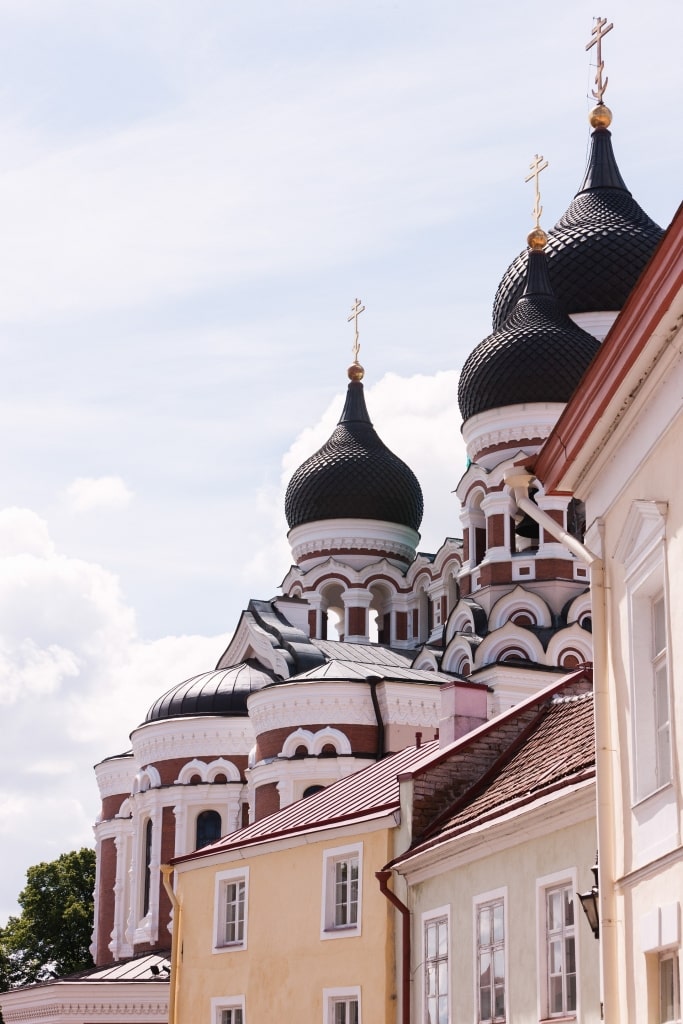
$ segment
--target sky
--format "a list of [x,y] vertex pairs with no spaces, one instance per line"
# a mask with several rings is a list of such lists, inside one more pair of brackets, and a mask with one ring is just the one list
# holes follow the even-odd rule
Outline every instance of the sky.
[[544,227],[558,220],[581,182],[587,152],[595,51],[585,52],[596,13],[615,23],[602,46],[615,150],[622,175],[642,207],[665,227],[681,200],[681,5],[675,0],[613,0],[611,11],[531,0],[455,0],[253,0],[0,0],[0,838],[0,925],[15,908],[29,866],[91,842],[98,799],[92,764],[129,746],[128,737],[154,699],[175,683],[215,665],[248,599],[273,597],[291,562],[283,510],[284,489],[291,472],[329,436],[342,408],[354,331],[346,319],[357,296],[367,308],[358,322],[368,408],[379,435],[416,471],[426,497],[420,549],[435,552],[444,537],[461,535],[454,488],[466,465],[456,399],[458,372],[470,350],[490,332],[491,306],[498,282],[532,227],[533,189],[523,182],[535,153],[550,161],[541,181]]

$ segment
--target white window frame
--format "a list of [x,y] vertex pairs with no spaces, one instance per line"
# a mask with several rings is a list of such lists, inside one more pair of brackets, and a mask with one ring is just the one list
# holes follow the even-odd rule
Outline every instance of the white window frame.
[[[679,955],[677,949],[670,949],[660,953],[658,957],[657,986],[657,1018],[658,1024],[681,1024],[681,1001]],[[673,1006],[674,1012],[673,1016],[664,1016],[661,999],[662,989],[662,967],[665,962],[672,964]]]
[[213,997],[211,1000],[211,1019],[210,1024],[222,1024],[222,1019],[223,1011],[228,1010],[241,1010],[241,1024],[246,1024],[245,1005],[245,995],[235,995],[233,996],[225,996]]
[[[362,913],[363,843],[325,850],[323,856],[321,915],[321,939],[327,939],[357,937],[361,935]],[[337,865],[352,862],[356,860],[358,873],[357,886],[356,921],[349,924],[336,924],[336,883]]]
[[356,1001],[358,1010],[358,1024],[362,1024],[361,993],[360,986],[328,988],[323,989],[323,1024],[335,1024],[335,1008],[338,1003],[345,1002]]
[[[475,1021],[481,1024],[482,1020],[487,1023],[509,1020],[508,1005],[508,891],[507,886],[476,895],[473,899],[473,933],[474,946],[473,950],[474,962],[474,993]],[[479,1014],[480,1009],[479,946],[479,935],[478,922],[480,909],[486,906],[503,903],[503,925],[504,985],[504,1015],[500,1017],[481,1018]]]
[[420,962],[422,966],[422,981],[421,985],[422,999],[421,1022],[427,1023],[429,1019],[428,1014],[427,979],[428,953],[426,937],[427,926],[442,920],[446,922],[447,949],[446,954],[446,964],[448,1021],[452,1021],[452,981],[451,958],[452,943],[451,934],[451,905],[445,905],[421,913],[421,955]]
[[[245,866],[239,869],[217,872],[215,877],[214,902],[213,953],[220,953],[247,949],[248,913],[249,878],[249,867]],[[244,883],[244,913],[241,939],[229,942],[225,940],[226,918],[226,901],[229,885]]]
[[[670,663],[671,641],[669,622],[667,565],[666,560],[666,503],[653,501],[637,500],[632,503],[624,529],[615,550],[615,558],[623,564],[628,619],[626,628],[630,639],[629,666],[630,672],[632,769],[631,774],[631,802],[633,807],[671,785],[673,781],[672,749],[674,743],[672,717],[671,667]],[[664,600],[664,648],[655,658],[653,608],[661,596]],[[663,667],[666,674],[664,685],[656,687],[655,671]],[[654,703],[659,692],[659,712]]]
[[[538,995],[538,1012],[539,1020],[565,1019],[581,1019],[580,930],[578,913],[579,903],[576,894],[578,890],[576,867],[537,879],[537,933]],[[550,1013],[547,924],[547,892],[561,887],[569,889],[572,897],[574,916],[573,927],[574,953],[576,972],[576,1009]]]

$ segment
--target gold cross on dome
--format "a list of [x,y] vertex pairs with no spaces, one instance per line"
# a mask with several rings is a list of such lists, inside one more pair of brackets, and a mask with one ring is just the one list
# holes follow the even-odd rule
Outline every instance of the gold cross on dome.
[[603,96],[608,84],[608,77],[603,80],[602,76],[604,68],[604,64],[601,53],[601,43],[602,39],[613,27],[613,23],[607,24],[607,19],[598,16],[591,33],[594,38],[585,46],[586,52],[597,44],[597,71],[595,79],[596,90],[592,90],[592,95],[599,103],[603,103]]
[[361,300],[356,298],[352,307],[352,312],[347,318],[347,322],[354,321],[354,328],[355,334],[353,348],[354,362],[358,362],[359,349],[360,349],[359,339],[358,318],[361,313],[365,311],[365,306],[361,304]]
[[524,179],[526,183],[533,179],[535,180],[535,200],[534,207],[532,212],[535,219],[535,228],[540,228],[540,219],[542,212],[542,207],[540,203],[539,176],[542,171],[546,169],[549,165],[548,161],[541,155],[536,154],[533,160],[529,166],[531,173]]

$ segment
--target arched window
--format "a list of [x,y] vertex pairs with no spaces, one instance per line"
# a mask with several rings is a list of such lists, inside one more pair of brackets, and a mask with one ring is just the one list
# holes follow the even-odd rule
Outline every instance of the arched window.
[[145,826],[144,841],[144,867],[143,890],[143,899],[142,916],[144,917],[149,913],[150,905],[151,879],[152,841],[153,832],[152,819],[148,819]]
[[206,810],[201,812],[197,817],[196,826],[196,849],[200,849],[216,841],[220,838],[222,829],[221,816],[216,810]]
[[324,789],[325,787],[321,785],[311,785],[306,788],[303,793],[304,798],[311,796],[316,793]]

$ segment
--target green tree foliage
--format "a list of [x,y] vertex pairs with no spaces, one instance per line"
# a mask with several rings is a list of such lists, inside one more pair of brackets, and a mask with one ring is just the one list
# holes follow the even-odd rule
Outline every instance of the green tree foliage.
[[5,928],[0,929],[0,988],[5,990],[11,987],[45,981],[85,969],[93,965],[89,949],[93,925],[95,870],[95,853],[92,849],[84,848],[61,856],[55,860],[33,866],[27,871],[27,883],[17,899],[22,913],[16,917],[10,917]]

